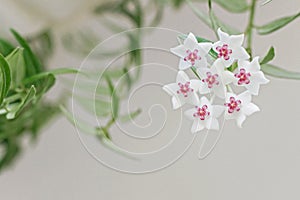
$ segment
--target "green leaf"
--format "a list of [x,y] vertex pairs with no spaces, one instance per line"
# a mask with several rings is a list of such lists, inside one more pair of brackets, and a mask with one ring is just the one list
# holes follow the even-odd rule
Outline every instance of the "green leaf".
[[10,111],[7,113],[6,118],[9,119],[13,119],[17,117],[21,112],[30,102],[34,100],[36,94],[36,90],[34,86],[31,86],[31,87],[24,98],[22,99],[21,103],[16,106]]
[[7,62],[4,57],[0,53],[0,68],[1,72],[0,77],[0,90],[1,88],[0,95],[0,105],[1,105],[3,101],[7,94],[11,84],[11,76],[9,66]]
[[[196,16],[203,22],[208,26],[215,31],[220,27],[224,31],[230,34],[237,34],[241,32],[232,27],[226,24],[217,18],[217,17],[212,11],[210,16],[204,13],[200,10],[196,8],[194,4],[189,1],[188,0],[188,4]],[[211,20],[212,18],[213,22]]]
[[286,70],[270,64],[265,64],[260,66],[263,72],[271,76],[279,78],[288,79],[300,80],[300,73],[298,72],[294,72]]
[[141,113],[141,109],[137,109],[137,110],[133,112],[126,115],[121,116],[119,117],[119,121],[121,121],[123,123],[127,122],[134,119],[135,118]]
[[25,64],[23,54],[23,48],[20,48],[18,47],[6,57],[6,59],[10,67],[12,83],[11,82],[11,87],[14,88],[18,87],[24,78],[25,76]]
[[69,68],[61,68],[57,69],[51,70],[47,72],[43,72],[38,74],[36,74],[27,78],[24,81],[23,79],[23,84],[27,84],[35,82],[48,76],[49,74],[56,75],[70,74],[79,73],[79,71],[75,69]]
[[7,41],[3,39],[0,38],[0,52],[3,56],[7,56],[9,54],[14,50],[14,46]]
[[273,46],[269,49],[269,50],[267,54],[260,63],[262,65],[267,63],[271,61],[275,56],[275,50]]
[[256,27],[257,30],[259,34],[263,35],[272,33],[272,32],[276,31],[285,26],[300,16],[300,12],[294,15],[281,18],[273,21],[265,25]]
[[29,45],[26,41],[19,33],[12,29],[11,30],[11,31],[16,39],[19,43],[24,49],[24,56],[26,67],[26,74],[27,76],[31,76],[35,74],[39,73],[42,71],[42,67],[41,64],[38,59],[33,53]]
[[212,0],[217,3],[225,9],[231,12],[238,13],[244,12],[248,10],[249,7],[246,0]]
[[119,110],[119,100],[120,102],[119,98],[116,93],[115,89],[111,80],[109,76],[105,76],[110,92],[111,97],[112,111],[113,116],[112,114],[112,116],[115,120],[118,116]]

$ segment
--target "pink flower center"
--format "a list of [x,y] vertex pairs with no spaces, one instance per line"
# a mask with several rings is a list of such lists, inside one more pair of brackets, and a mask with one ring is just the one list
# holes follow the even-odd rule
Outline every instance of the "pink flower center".
[[193,51],[188,50],[186,51],[187,55],[184,59],[184,61],[188,61],[193,65],[195,64],[196,60],[201,60],[201,58],[198,54],[198,49],[196,49]]
[[218,56],[219,58],[223,57],[225,60],[229,60],[230,58],[230,54],[232,54],[232,49],[229,49],[227,44],[225,44],[221,47],[222,46],[218,46],[216,49],[218,52]]
[[193,115],[196,119],[197,117],[201,119],[201,120],[205,120],[206,117],[210,115],[210,112],[208,110],[208,106],[206,105],[201,106],[203,107],[197,107],[199,106],[194,107],[196,108],[196,111]]
[[202,79],[202,82],[206,83],[205,82],[208,84],[208,88],[212,88],[214,84],[217,85],[219,85],[219,81],[217,80],[218,76],[218,74],[216,74],[212,75],[211,72],[208,72],[206,73],[207,77],[208,78]]
[[228,107],[228,113],[233,113],[234,111],[238,111],[236,112],[240,111],[241,100],[240,102],[240,100],[236,100],[234,97],[230,97],[229,101],[230,99],[230,102],[228,103],[223,104]]
[[177,89],[177,94],[183,94],[184,97],[187,97],[188,95],[188,93],[195,91],[191,88],[190,87],[190,82],[187,82],[183,84],[182,83],[178,83],[179,89],[178,91]]
[[235,74],[235,77],[239,79],[238,81],[238,85],[245,84],[249,84],[250,82],[249,78],[251,75],[249,72],[245,72],[247,71],[243,68],[239,70],[241,71],[240,72]]

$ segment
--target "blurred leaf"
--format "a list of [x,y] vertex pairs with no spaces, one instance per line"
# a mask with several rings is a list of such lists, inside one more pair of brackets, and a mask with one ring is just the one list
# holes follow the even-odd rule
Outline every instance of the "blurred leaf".
[[300,73],[298,72],[294,72],[286,70],[270,64],[262,64],[261,67],[262,71],[267,74],[274,77],[286,79],[291,79],[300,80]]
[[246,0],[212,0],[217,3],[225,9],[231,12],[238,13],[244,12],[248,10],[249,7]]
[[34,86],[31,86],[31,87],[25,97],[23,98],[21,103],[17,105],[14,109],[8,112],[6,116],[7,119],[12,119],[16,118],[27,105],[34,99],[36,92],[36,90]]
[[9,54],[14,50],[14,46],[7,41],[3,39],[0,38],[0,53],[5,57]]
[[269,49],[269,50],[267,54],[260,63],[262,65],[267,63],[271,61],[275,56],[275,50],[273,46]]
[[27,38],[28,43],[30,43],[35,54],[38,55],[38,56],[40,60],[45,62],[51,55],[52,55],[54,46],[53,48],[52,34],[50,30],[49,29],[45,29],[47,30],[44,30],[35,35],[31,35],[31,36]]
[[12,82],[11,87],[14,88],[18,87],[24,78],[25,76],[25,64],[23,54],[23,49],[18,47],[6,57],[6,59],[10,67]]
[[[216,29],[213,31],[216,31],[219,27],[226,32],[230,34],[237,34],[241,32],[232,27],[226,24],[217,18],[217,17],[213,12],[210,19],[209,15],[204,13],[200,10],[195,7],[194,3],[192,3],[189,1],[188,0],[188,4],[196,16],[204,23],[212,29]],[[214,27],[214,25],[211,21],[211,17],[215,25]]]
[[96,135],[96,131],[95,131],[96,129],[84,122],[83,121],[79,121],[74,118],[72,113],[69,112],[64,106],[60,105],[59,107],[62,112],[66,117],[69,121],[71,123],[77,128],[82,131],[88,134]]
[[256,27],[257,30],[259,34],[263,35],[272,33],[273,32],[280,29],[299,17],[300,16],[300,12],[296,14],[291,16],[281,18],[273,21],[265,25]]
[[39,80],[44,78],[50,75],[50,74],[55,75],[72,74],[78,73],[80,72],[76,69],[68,68],[61,68],[57,69],[51,70],[47,72],[43,72],[29,77],[24,80],[23,81],[24,84],[27,84],[32,83]]
[[95,113],[97,117],[105,117],[111,115],[111,103],[107,101],[99,99],[100,98],[91,99],[81,96],[74,95],[73,97],[79,105],[87,111],[93,114]]
[[1,105],[3,101],[7,94],[11,84],[11,78],[10,69],[8,64],[4,57],[0,53],[0,68],[1,72],[0,77],[0,87],[1,91],[0,96],[0,105]]
[[31,76],[35,74],[40,73],[42,70],[42,66],[38,59],[33,53],[29,45],[23,37],[18,33],[14,30],[12,28],[11,31],[16,39],[19,43],[24,49],[24,56],[26,67],[26,74],[27,76]]
[[112,116],[115,120],[118,116],[119,112],[119,97],[118,97],[112,82],[109,76],[105,76],[110,92],[111,96],[112,110],[112,114],[113,114]]
[[121,121],[123,123],[127,122],[134,119],[135,118],[141,113],[141,109],[137,109],[137,110],[133,112],[126,115],[121,116],[119,117],[119,121]]

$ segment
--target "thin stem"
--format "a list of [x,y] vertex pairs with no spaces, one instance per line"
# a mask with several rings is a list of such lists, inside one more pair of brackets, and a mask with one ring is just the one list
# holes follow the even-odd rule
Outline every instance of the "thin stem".
[[251,59],[252,57],[252,38],[254,23],[255,10],[256,6],[256,1],[258,0],[252,0],[251,3],[250,11],[250,15],[248,25],[245,32],[246,32],[247,38],[247,51],[250,55]]
[[200,80],[201,80],[200,76],[199,76],[195,67],[193,65],[191,68],[196,77]]

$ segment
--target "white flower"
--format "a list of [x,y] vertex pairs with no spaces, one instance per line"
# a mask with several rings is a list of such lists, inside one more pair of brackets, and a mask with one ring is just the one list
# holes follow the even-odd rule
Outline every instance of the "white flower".
[[241,61],[243,60],[238,61],[238,66],[237,73],[235,73],[235,77],[236,79],[234,82],[235,85],[240,86],[244,86],[250,93],[254,95],[258,95],[260,86],[261,84],[265,84],[269,82],[269,80],[265,78],[264,74],[260,69],[259,58],[255,57],[252,62],[246,61]]
[[195,108],[187,110],[184,114],[191,120],[193,120],[193,124],[191,130],[192,133],[195,133],[204,129],[204,128],[214,130],[218,130],[219,128],[219,123],[217,119],[217,118],[221,116],[221,115],[224,110],[224,106],[216,105],[211,105],[211,104],[207,98],[203,96],[200,101],[196,104]]
[[230,36],[226,33],[221,31],[220,27],[218,30],[219,41],[213,44],[213,50],[218,53],[218,58],[222,60],[226,67],[228,67],[238,60],[245,60],[250,58],[249,54],[246,51],[242,46],[244,39],[244,34],[238,35],[232,35]]
[[242,127],[242,124],[246,118],[246,116],[249,116],[254,113],[260,111],[260,110],[255,104],[251,103],[251,99],[252,99],[250,92],[246,91],[238,95],[236,95],[232,93],[227,93],[225,107],[226,105],[225,115],[225,119],[235,119],[239,127]]
[[225,98],[226,90],[226,85],[229,84],[235,80],[234,74],[231,72],[227,70],[225,70],[225,66],[221,60],[217,59],[213,64],[214,65],[210,68],[201,68],[197,69],[198,74],[202,80],[201,83],[199,90],[200,94],[207,94],[212,92],[217,96],[224,99]]
[[179,68],[180,70],[184,70],[193,66],[198,67],[206,67],[207,65],[207,61],[206,57],[212,46],[212,43],[206,43],[208,42],[202,43],[198,43],[198,42],[195,36],[191,33],[189,33],[188,37],[184,40],[183,45],[180,45],[176,47],[170,49],[170,51],[181,58],[179,64]]
[[176,82],[177,83],[172,83],[164,86],[163,88],[168,94],[172,96],[172,100],[173,108],[176,109],[187,103],[194,105],[199,101],[199,97],[196,93],[199,89],[201,81],[199,80],[190,80],[186,73],[182,71],[179,71],[177,75]]

